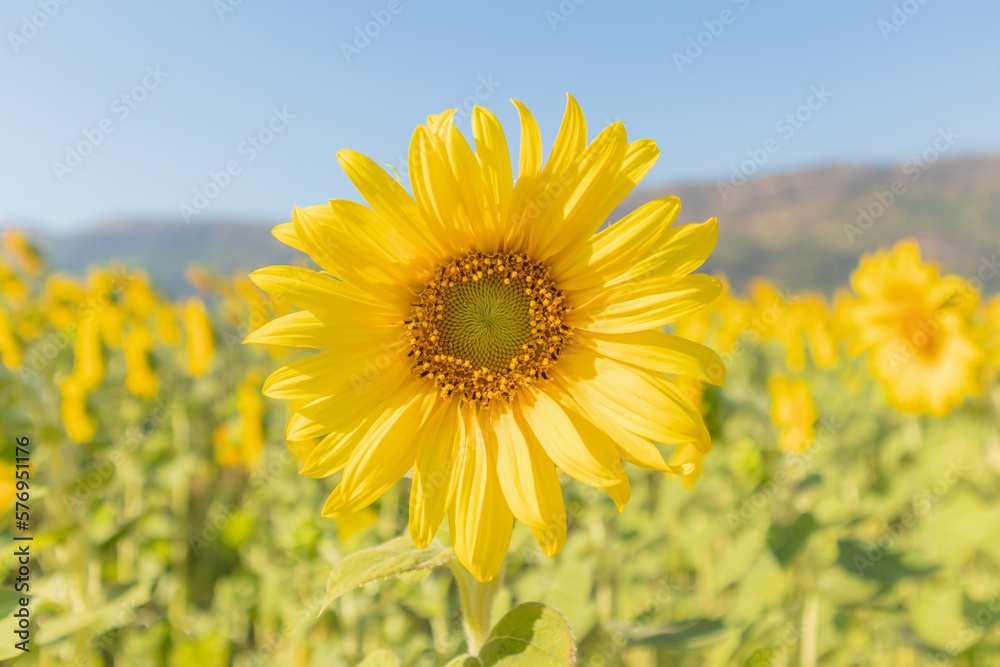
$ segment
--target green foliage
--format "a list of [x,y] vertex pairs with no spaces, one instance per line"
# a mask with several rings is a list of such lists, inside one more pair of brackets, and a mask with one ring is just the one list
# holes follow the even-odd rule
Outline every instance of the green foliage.
[[557,610],[542,604],[530,602],[519,605],[506,614],[494,627],[478,655],[479,663],[485,667],[499,666],[504,667],[526,667],[545,664],[554,666],[574,664],[575,650],[572,632],[565,619]]
[[811,534],[817,526],[816,521],[812,514],[807,512],[800,515],[787,525],[777,521],[771,525],[767,532],[767,543],[773,554],[783,567],[787,567],[806,543]]
[[421,550],[415,549],[409,536],[402,536],[379,545],[347,556],[334,568],[329,577],[327,591],[322,608],[326,608],[331,602],[345,593],[364,584],[421,570],[430,569],[443,565],[454,557],[454,552],[433,541],[431,545]]
[[568,666],[576,664],[576,650],[572,630],[564,617],[554,608],[535,602],[530,602],[519,605],[507,613],[494,627],[477,656],[462,655],[448,662],[448,667],[539,667],[543,665],[549,667]]
[[385,650],[380,650],[368,655],[357,667],[398,667],[401,665],[399,658],[389,651]]
[[[264,401],[265,452],[256,464],[220,465],[211,434],[235,418],[234,390],[251,367],[274,367],[272,358],[235,342],[234,327],[218,324],[217,356],[207,376],[190,378],[172,349],[157,349],[160,396],[146,401],[127,393],[121,353],[106,347],[105,382],[87,401],[98,430],[91,443],[70,443],[60,420],[58,382],[70,368],[71,346],[58,347],[37,378],[0,368],[1,461],[13,461],[13,436],[32,436],[32,635],[37,652],[19,657],[4,639],[0,658],[16,665],[117,665],[219,667],[394,665],[525,664],[531,647],[567,665],[574,635],[578,665],[707,667],[803,665],[802,653],[811,647],[814,666],[951,664],[966,667],[1000,664],[1000,389],[995,385],[945,419],[905,416],[890,410],[863,361],[844,361],[834,369],[804,368],[821,416],[815,440],[798,456],[780,452],[768,417],[767,378],[786,369],[782,350],[747,339],[733,356],[726,388],[705,393],[713,444],[699,482],[688,491],[677,478],[628,466],[632,496],[621,515],[603,491],[564,481],[569,533],[563,552],[547,559],[523,525],[514,530],[503,589],[493,602],[494,632],[478,658],[458,657],[467,652],[457,588],[443,565],[453,554],[438,542],[418,552],[405,536],[409,480],[392,487],[364,516],[337,521],[319,516],[325,498],[339,479],[306,479],[282,444],[287,413],[278,401]],[[14,564],[7,549],[0,560],[0,637],[12,637]],[[0,536],[10,545],[13,515],[9,509],[0,518]]]

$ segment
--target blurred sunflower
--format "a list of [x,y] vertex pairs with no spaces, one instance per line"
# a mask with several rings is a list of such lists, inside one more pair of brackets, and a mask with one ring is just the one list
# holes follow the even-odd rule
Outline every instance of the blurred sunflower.
[[720,273],[718,277],[722,286],[720,296],[712,302],[710,306],[695,312],[677,321],[674,325],[674,333],[688,339],[702,341],[706,339],[714,327],[714,333],[710,339],[714,349],[724,356],[735,349],[741,336],[751,328],[748,324],[754,312],[753,306],[735,295],[726,276]]
[[476,106],[472,115],[475,152],[453,124],[454,109],[432,117],[413,132],[408,165],[413,196],[372,160],[348,150],[338,152],[339,162],[371,208],[345,199],[294,211],[293,221],[275,228],[278,239],[309,254],[326,273],[290,266],[263,268],[250,276],[259,287],[305,310],[276,318],[247,337],[248,342],[329,350],[278,369],[263,386],[266,396],[297,401],[286,435],[293,442],[323,437],[308,455],[302,474],[318,478],[344,471],[323,509],[324,516],[344,517],[369,505],[411,469],[410,534],[417,548],[429,544],[447,514],[456,555],[478,580],[487,581],[497,573],[508,549],[514,517],[531,528],[543,552],[553,556],[565,542],[566,520],[557,467],[583,483],[605,489],[621,510],[631,492],[622,461],[682,475],[693,465],[668,466],[654,442],[710,447],[710,439],[697,407],[664,373],[721,383],[723,361],[708,348],[658,329],[712,301],[721,289],[717,278],[691,273],[713,251],[718,235],[717,221],[673,227],[680,205],[673,196],[652,201],[598,234],[605,219],[651,168],[659,153],[651,139],[628,142],[621,121],[607,127],[588,144],[585,118],[571,96],[558,134],[544,166],[539,129],[528,109],[515,100],[521,123],[519,175],[514,183],[505,134],[494,115]]
[[15,369],[20,367],[22,359],[22,347],[11,325],[11,319],[2,305],[0,305],[0,361],[8,368]]
[[133,325],[125,336],[123,346],[127,364],[126,388],[138,397],[151,398],[157,394],[159,389],[159,380],[150,363],[149,357],[153,344],[153,339],[151,334],[144,325]]
[[838,360],[838,351],[835,327],[832,314],[824,297],[818,294],[810,292],[804,292],[798,296],[793,306],[797,312],[800,326],[810,349],[814,363],[821,368],[832,368]]
[[32,275],[36,275],[43,269],[43,262],[37,246],[20,230],[6,230],[2,237],[4,249],[11,254],[26,272]]
[[1000,366],[1000,296],[994,296],[985,309],[987,329],[990,333],[987,345],[990,351],[991,360],[995,365]]
[[899,410],[943,416],[967,396],[979,392],[978,380],[982,354],[975,341],[971,322],[978,300],[978,293],[959,276],[941,275],[937,265],[922,262],[919,244],[914,240],[903,240],[890,249],[862,257],[858,267],[851,277],[851,284],[858,298],[848,307],[856,334],[851,346],[854,352],[870,351],[873,372],[886,388],[891,403]]
[[0,513],[4,513],[13,506],[16,495],[16,470],[15,466],[4,461],[0,461]]
[[192,297],[186,303],[184,313],[184,321],[187,335],[186,348],[188,367],[190,374],[196,377],[204,375],[208,369],[214,353],[214,334],[204,304],[200,299]]
[[791,453],[800,453],[804,451],[815,436],[814,425],[819,416],[808,384],[804,379],[794,379],[776,375],[769,380],[768,389],[771,401],[770,417],[773,423],[781,428],[778,438],[778,446],[781,451]]

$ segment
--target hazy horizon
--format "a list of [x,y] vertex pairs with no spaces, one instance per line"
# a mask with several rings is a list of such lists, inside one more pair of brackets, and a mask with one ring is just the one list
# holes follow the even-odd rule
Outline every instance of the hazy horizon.
[[7,158],[0,166],[0,224],[53,233],[84,229],[108,220],[286,220],[294,207],[357,194],[334,159],[336,150],[349,147],[402,170],[412,130],[429,114],[457,107],[459,128],[469,136],[468,112],[475,103],[493,110],[504,125],[512,153],[519,149],[517,114],[507,98],[519,98],[534,111],[547,151],[558,129],[568,91],[578,99],[587,117],[590,137],[608,122],[624,119],[630,138],[651,137],[660,145],[661,158],[648,177],[648,184],[703,182],[728,177],[755,155],[754,176],[832,164],[893,166],[930,148],[941,130],[956,134],[949,156],[1000,152],[997,87],[983,85],[1000,73],[1000,50],[992,33],[1000,7],[982,0],[954,3],[849,0],[835,5],[722,0],[709,4],[608,3],[597,0],[561,0],[447,7],[401,0],[373,0],[341,7],[310,3],[280,7],[242,0],[184,1],[161,7],[136,6],[120,0],[94,5],[63,0],[12,0],[0,12],[6,45],[0,48],[0,72],[11,92],[0,105],[0,143]]
[[[287,215],[274,218],[237,216],[223,217],[204,216],[186,223],[181,219],[169,215],[158,217],[154,215],[110,216],[67,229],[49,228],[44,225],[27,225],[14,220],[0,220],[0,229],[19,229],[55,239],[111,228],[121,225],[129,226],[146,224],[155,225],[182,225],[186,224],[209,225],[243,225],[269,227],[289,221],[292,215],[290,209]],[[777,179],[796,174],[804,174],[831,169],[900,169],[903,159],[892,162],[870,163],[830,162],[775,171],[752,176],[747,181],[761,181],[773,178]],[[684,187],[716,185],[727,180],[721,177],[716,179],[675,180],[660,182],[654,182],[647,178],[633,191],[633,195],[640,195],[645,191],[660,191],[673,187]],[[968,159],[979,159],[1000,158],[1000,151],[948,155],[941,158],[939,164]]]

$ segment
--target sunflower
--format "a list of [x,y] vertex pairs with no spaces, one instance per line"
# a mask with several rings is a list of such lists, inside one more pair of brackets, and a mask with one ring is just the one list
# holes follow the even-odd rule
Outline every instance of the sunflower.
[[4,307],[0,303],[0,360],[8,369],[16,369],[20,367],[22,360],[22,346],[12,326],[11,319]]
[[987,334],[987,347],[990,353],[990,357],[994,365],[1000,366],[1000,296],[995,296],[990,300],[985,309],[985,317],[989,334]]
[[768,390],[771,401],[770,417],[773,423],[781,429],[778,438],[778,446],[781,451],[789,453],[800,453],[804,451],[815,436],[814,425],[819,416],[807,382],[803,379],[775,376],[768,381]]
[[204,304],[200,299],[192,297],[186,303],[184,314],[184,321],[187,334],[186,351],[188,366],[188,370],[192,376],[199,377],[205,375],[214,354],[214,334]]
[[978,293],[961,277],[953,275],[941,276],[938,266],[922,261],[920,248],[916,240],[903,240],[890,249],[864,256],[851,277],[851,283],[857,298],[848,308],[855,333],[851,348],[854,353],[869,351],[873,372],[886,388],[890,402],[902,411],[943,416],[967,396],[978,392],[981,351],[975,341],[971,320],[978,301]]
[[304,310],[276,318],[249,335],[245,341],[326,350],[275,371],[263,385],[266,396],[294,401],[286,436],[293,443],[322,438],[307,455],[302,474],[316,479],[343,472],[321,513],[337,518],[359,512],[412,469],[409,531],[418,549],[430,543],[447,515],[452,544],[460,562],[480,581],[489,581],[499,570],[509,545],[514,517],[529,527],[546,555],[558,553],[566,538],[566,517],[557,469],[587,485],[605,489],[621,511],[631,492],[623,462],[681,475],[693,466],[667,464],[655,443],[690,444],[705,452],[711,443],[700,413],[667,374],[721,383],[723,363],[712,350],[659,329],[706,305],[721,291],[717,278],[691,273],[705,261],[717,241],[717,221],[673,227],[681,202],[672,196],[654,200],[600,232],[605,219],[653,166],[659,151],[651,139],[628,142],[621,121],[604,128],[588,145],[585,117],[571,96],[561,126],[544,165],[538,126],[528,108],[515,100],[522,127],[518,178],[513,180],[507,141],[496,116],[477,106],[472,115],[474,151],[452,123],[454,109],[431,117],[414,131],[407,159],[413,194],[369,158],[345,149],[336,157],[369,206],[345,200],[294,210],[293,221],[274,228],[277,239],[310,255],[323,271],[287,266],[264,268],[250,276],[261,289]]

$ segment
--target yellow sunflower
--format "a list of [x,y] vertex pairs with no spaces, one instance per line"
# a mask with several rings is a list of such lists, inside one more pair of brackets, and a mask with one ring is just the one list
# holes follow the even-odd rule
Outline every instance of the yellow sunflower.
[[815,436],[814,425],[819,416],[808,383],[803,379],[774,376],[768,381],[768,390],[771,401],[770,417],[773,423],[781,429],[778,438],[778,446],[781,451],[791,453],[801,453],[806,449]]
[[260,288],[304,310],[276,318],[246,338],[250,342],[327,350],[278,369],[263,385],[266,396],[294,401],[286,438],[296,443],[320,436],[301,473],[316,478],[343,473],[322,511],[326,517],[350,515],[370,504],[411,469],[410,534],[417,548],[429,544],[447,514],[456,557],[482,582],[493,578],[508,549],[514,517],[531,528],[545,554],[558,553],[566,537],[566,519],[557,468],[585,484],[605,489],[621,510],[630,493],[623,461],[681,475],[692,466],[668,466],[655,443],[693,444],[705,452],[711,443],[699,411],[665,373],[721,383],[722,359],[703,345],[660,331],[661,327],[706,305],[721,291],[718,279],[692,272],[710,255],[718,236],[717,221],[673,227],[681,203],[672,196],[652,201],[600,232],[604,220],[650,169],[659,153],[651,139],[628,142],[621,121],[607,127],[588,144],[585,118],[571,96],[559,132],[544,165],[539,128],[527,107],[515,101],[521,124],[520,162],[515,183],[504,133],[494,114],[477,106],[472,115],[474,151],[452,123],[454,109],[432,117],[414,131],[407,162],[413,195],[374,161],[348,149],[337,153],[341,165],[369,206],[342,199],[294,211],[292,222],[274,228],[278,239],[309,254],[324,272],[289,266],[263,268],[250,276]]
[[990,357],[994,365],[1000,366],[1000,296],[995,296],[989,302],[985,310],[985,316],[987,327],[987,347],[990,353]]
[[856,336],[851,346],[854,353],[869,350],[873,372],[886,388],[890,402],[899,410],[943,416],[967,396],[978,392],[982,355],[973,335],[971,319],[976,310],[979,294],[961,277],[953,275],[942,276],[937,265],[922,262],[919,244],[914,240],[903,240],[891,249],[864,256],[850,280],[857,299],[848,307]]

